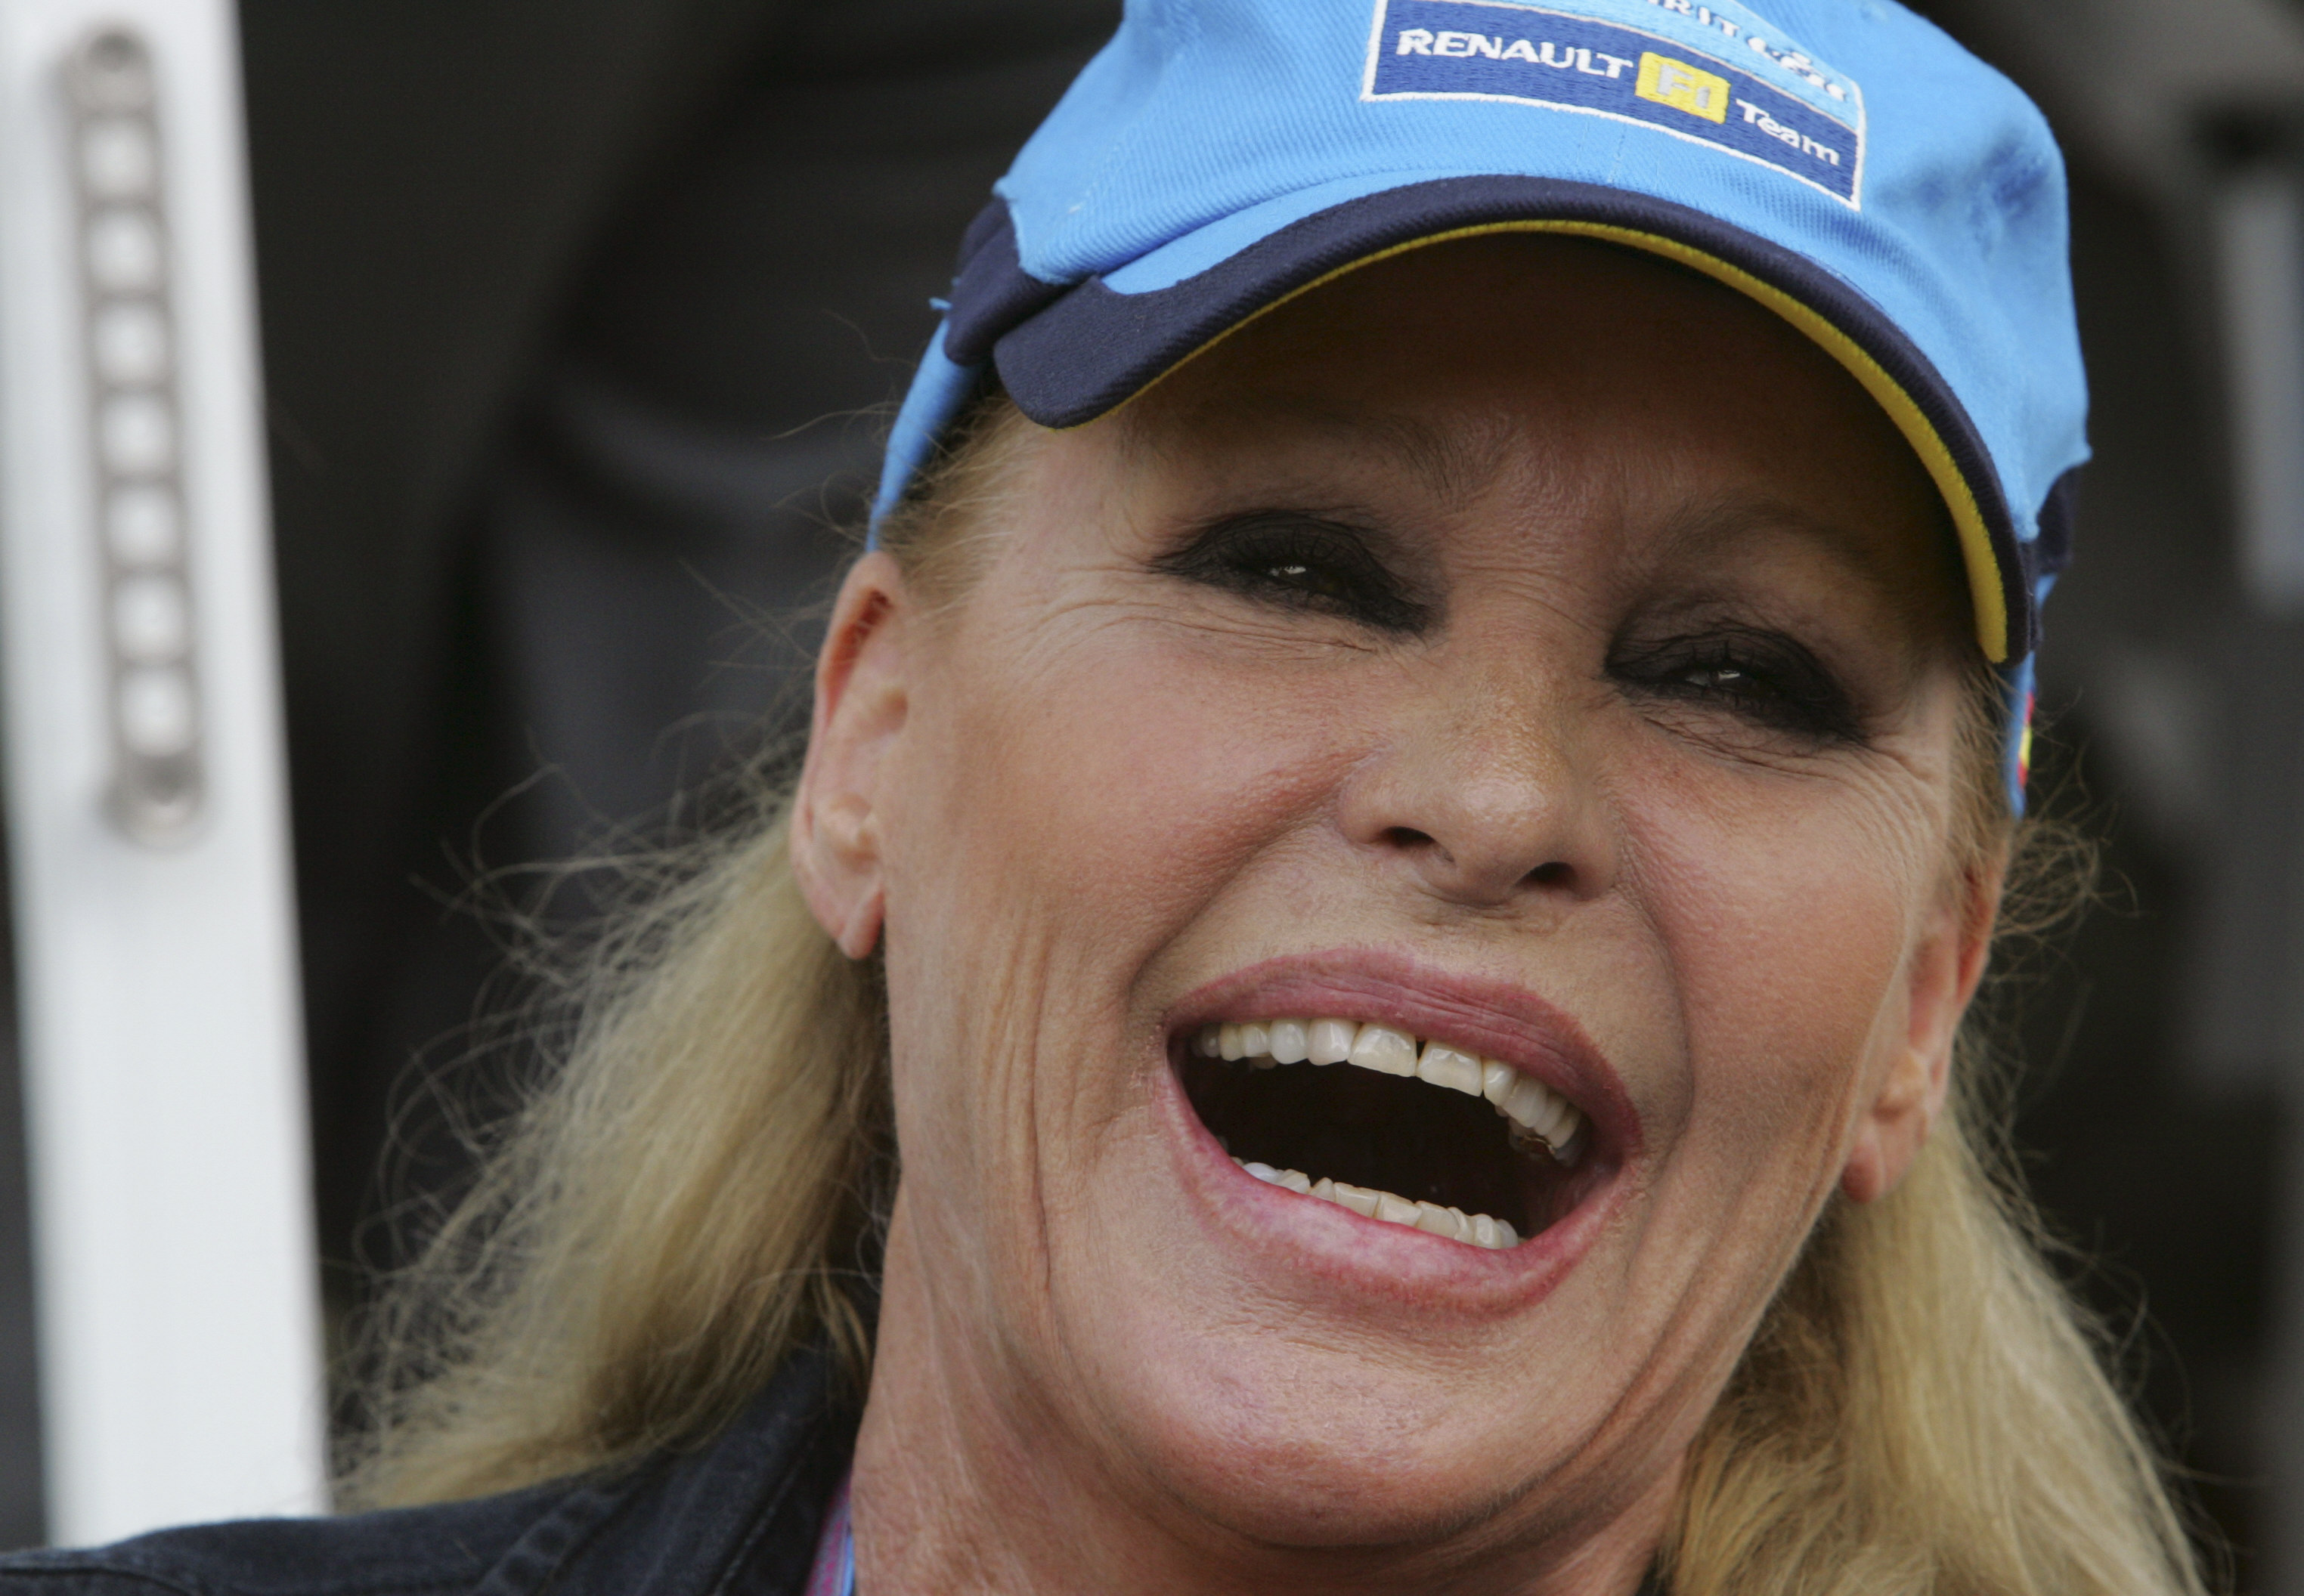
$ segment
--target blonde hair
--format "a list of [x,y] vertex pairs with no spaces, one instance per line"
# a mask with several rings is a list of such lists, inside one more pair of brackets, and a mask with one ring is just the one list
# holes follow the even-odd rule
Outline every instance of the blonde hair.
[[[574,1039],[557,1074],[531,1096],[468,1197],[387,1296],[371,1327],[374,1429],[343,1482],[348,1501],[383,1506],[461,1498],[599,1467],[708,1437],[803,1343],[829,1337],[861,1390],[877,1232],[895,1175],[877,967],[846,960],[811,918],[794,882],[782,806],[769,796],[754,822],[697,858],[593,954]],[[2105,1341],[2046,1265],[2038,1228],[1995,1135],[1986,1055],[1964,1036],[1954,1101],[1903,1184],[1878,1203],[1832,1207],[1787,1279],[1692,1450],[1661,1564],[1674,1596],[1848,1596],[1890,1592],[2017,1596],[2197,1592],[2204,1588],[2159,1461],[2106,1371]],[[1030,426],[996,397],[974,410],[883,538],[932,603],[966,590]],[[2002,869],[2015,834],[1997,784],[1997,685],[1980,671],[1969,730],[1970,811],[1956,869]]]

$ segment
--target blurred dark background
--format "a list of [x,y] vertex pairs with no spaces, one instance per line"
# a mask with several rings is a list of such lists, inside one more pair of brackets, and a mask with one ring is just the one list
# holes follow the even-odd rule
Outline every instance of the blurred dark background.
[[[521,867],[693,827],[712,776],[793,728],[814,623],[960,234],[1015,148],[1116,21],[1115,0],[241,0],[288,703],[319,1212],[332,1313],[356,1304],[358,1267],[396,1262],[409,1226],[395,1202],[451,1188],[464,1164],[447,1104],[483,1098],[502,1060],[475,1016],[521,993],[501,969],[506,906],[580,913]],[[1930,0],[1928,14],[2026,84],[2059,124],[2073,169],[2075,274],[2096,408],[2074,571],[2048,610],[2040,790],[2105,843],[2105,901],[1999,1001],[2024,1073],[2021,1135],[2037,1190],[2181,1457],[2244,1590],[2304,1590],[2304,1547],[2282,1544],[2304,1513],[2304,1254],[2294,1102],[2304,1021],[2304,578],[2281,563],[2280,426],[2304,460],[2304,12],[2287,0]],[[38,1538],[20,1221],[0,1229],[0,1541]],[[21,1208],[11,1093],[0,1089],[0,1208]],[[2304,572],[2304,497],[2290,529]]]
[[[436,1083],[455,1074],[502,926],[455,908],[477,874],[679,831],[699,782],[791,724],[814,638],[809,612],[845,550],[891,402],[935,322],[928,300],[948,281],[955,241],[1015,148],[1118,19],[1105,0],[669,0],[395,6],[250,0],[243,7],[321,1211],[330,1262],[394,1261],[401,1229],[371,1223],[389,1112],[402,1186],[430,1191],[460,1162],[409,1063]],[[497,875],[481,900],[501,908],[538,903],[529,882]]]

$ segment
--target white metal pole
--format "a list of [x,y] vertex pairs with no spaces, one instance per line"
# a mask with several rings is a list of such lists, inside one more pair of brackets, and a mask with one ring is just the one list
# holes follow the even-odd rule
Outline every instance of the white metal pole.
[[324,1415],[236,34],[229,0],[7,0],[0,5],[0,679],[30,1161],[50,1536],[63,1543],[106,1540],[173,1522],[322,1507]]

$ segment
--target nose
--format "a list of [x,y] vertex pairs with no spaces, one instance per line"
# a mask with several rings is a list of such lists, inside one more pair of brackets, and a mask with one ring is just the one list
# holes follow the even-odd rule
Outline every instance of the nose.
[[1460,680],[1402,706],[1396,722],[1375,755],[1358,764],[1342,796],[1340,820],[1349,841],[1397,862],[1435,899],[1477,909],[1497,909],[1533,901],[1563,904],[1603,897],[1614,886],[1618,848],[1580,726],[1582,710],[1574,684],[1554,680],[1463,682]]

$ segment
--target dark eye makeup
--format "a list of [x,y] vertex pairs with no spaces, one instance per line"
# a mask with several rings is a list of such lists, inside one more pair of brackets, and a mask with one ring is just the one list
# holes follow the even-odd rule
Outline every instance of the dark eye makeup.
[[1778,631],[1735,623],[1714,623],[1685,634],[1663,638],[1619,640],[1607,663],[1608,675],[1632,692],[1653,699],[1725,709],[1759,726],[1821,745],[1864,741],[1865,724],[1856,701],[1836,674],[1799,640]]
[[1427,629],[1437,607],[1382,557],[1382,536],[1351,524],[1297,511],[1269,510],[1228,517],[1200,528],[1152,563],[1164,573],[1249,597],[1346,619],[1385,632],[1411,634]]
[[[1406,637],[1425,632],[1439,620],[1438,598],[1404,576],[1389,534],[1300,511],[1271,509],[1229,516],[1193,528],[1151,563],[1164,574],[1262,602],[1346,620],[1381,631]],[[1651,701],[1728,713],[1763,730],[1819,746],[1865,741],[1865,722],[1857,702],[1837,674],[1797,638],[1781,631],[1726,619],[1701,619],[1617,639],[1605,663],[1606,675],[1628,692]]]

